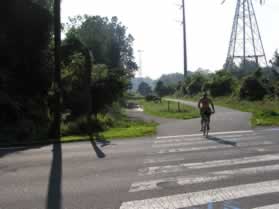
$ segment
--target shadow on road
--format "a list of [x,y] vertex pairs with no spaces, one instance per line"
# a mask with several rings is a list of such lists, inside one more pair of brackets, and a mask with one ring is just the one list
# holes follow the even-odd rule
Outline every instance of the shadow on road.
[[5,157],[7,155],[9,155],[17,152],[26,151],[24,150],[38,149],[42,147],[43,146],[27,146],[25,147],[11,148],[5,147],[1,147],[0,154],[0,158]]
[[95,151],[98,158],[105,158],[106,157],[105,153],[102,152],[102,151],[97,145],[95,140],[91,140],[91,143],[93,147],[94,151]]
[[52,149],[53,155],[50,174],[49,178],[48,191],[46,207],[46,209],[61,209],[62,207],[62,150],[61,145],[62,144],[58,143],[53,145],[53,151]]
[[105,139],[103,138],[105,137],[103,137],[99,135],[94,137],[97,138],[95,140],[98,145],[99,143],[101,147],[103,147],[107,146],[112,145],[111,142]]
[[217,143],[226,145],[237,146],[237,143],[235,142],[229,141],[219,138],[212,136],[208,136],[208,140],[211,140],[217,142]]

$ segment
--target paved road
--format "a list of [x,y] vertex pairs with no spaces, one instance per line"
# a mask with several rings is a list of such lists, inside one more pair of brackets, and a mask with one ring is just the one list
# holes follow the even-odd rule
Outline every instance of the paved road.
[[[247,130],[251,129],[250,119],[252,114],[217,106],[215,107],[216,113],[212,115],[211,131],[215,132],[218,131],[230,131],[243,130]],[[200,119],[196,119],[194,120],[189,120],[172,122],[169,124],[163,125],[159,127],[158,134],[163,136],[168,135],[178,135],[186,133],[190,134],[195,133],[200,130]],[[193,102],[180,100],[176,99],[169,99],[167,100],[183,103],[190,106],[197,107],[197,102]]]
[[[258,129],[250,131],[219,132],[211,133],[210,139],[205,139],[196,133],[181,132],[183,135],[172,135],[180,132],[169,130],[166,135],[162,135],[132,140],[115,140],[110,144],[106,142],[99,142],[97,147],[89,142],[29,148],[0,149],[0,209],[7,209],[96,209],[209,209],[221,208],[234,209],[279,209],[279,181],[278,177],[279,165],[279,141],[278,137],[279,129]],[[166,120],[161,126],[168,124]]]

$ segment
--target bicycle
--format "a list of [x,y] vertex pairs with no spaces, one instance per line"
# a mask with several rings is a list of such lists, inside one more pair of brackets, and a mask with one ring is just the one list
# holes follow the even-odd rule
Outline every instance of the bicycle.
[[208,138],[209,128],[209,116],[206,114],[204,114],[202,119],[202,123],[203,137],[204,135],[207,139]]

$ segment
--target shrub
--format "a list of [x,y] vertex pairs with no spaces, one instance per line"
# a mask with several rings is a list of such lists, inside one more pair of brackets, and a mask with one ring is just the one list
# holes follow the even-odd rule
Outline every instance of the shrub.
[[192,96],[192,95],[196,95],[197,94],[203,90],[204,83],[205,83],[203,79],[200,77],[196,77],[198,78],[193,79],[190,83],[187,88],[187,93]]
[[262,100],[264,97],[268,92],[260,81],[254,77],[250,77],[252,76],[245,78],[241,86],[240,91],[240,95],[239,95],[241,99],[247,99],[253,101],[258,100]]
[[158,96],[154,95],[149,95],[145,97],[145,100],[149,102],[151,101],[156,102],[161,100]]
[[274,82],[273,87],[274,95],[278,97],[279,97],[279,81],[275,81],[277,82]]
[[216,73],[213,77],[212,81],[207,85],[206,84],[206,88],[210,91],[211,95],[215,97],[220,96],[225,96],[230,95],[233,93],[234,89],[235,88],[233,88],[236,82],[235,81],[233,76],[230,72],[222,70],[217,72]]
[[225,78],[221,79],[215,80],[209,85],[209,90],[211,94],[213,97],[222,96],[226,96],[232,94],[233,90],[233,82],[232,78]]

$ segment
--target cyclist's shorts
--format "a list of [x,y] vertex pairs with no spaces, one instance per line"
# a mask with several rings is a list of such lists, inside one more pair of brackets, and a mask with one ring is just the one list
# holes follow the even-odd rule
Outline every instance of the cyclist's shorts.
[[205,109],[201,109],[200,112],[200,113],[202,117],[205,116],[210,117],[210,116],[212,113],[211,109],[209,108]]

